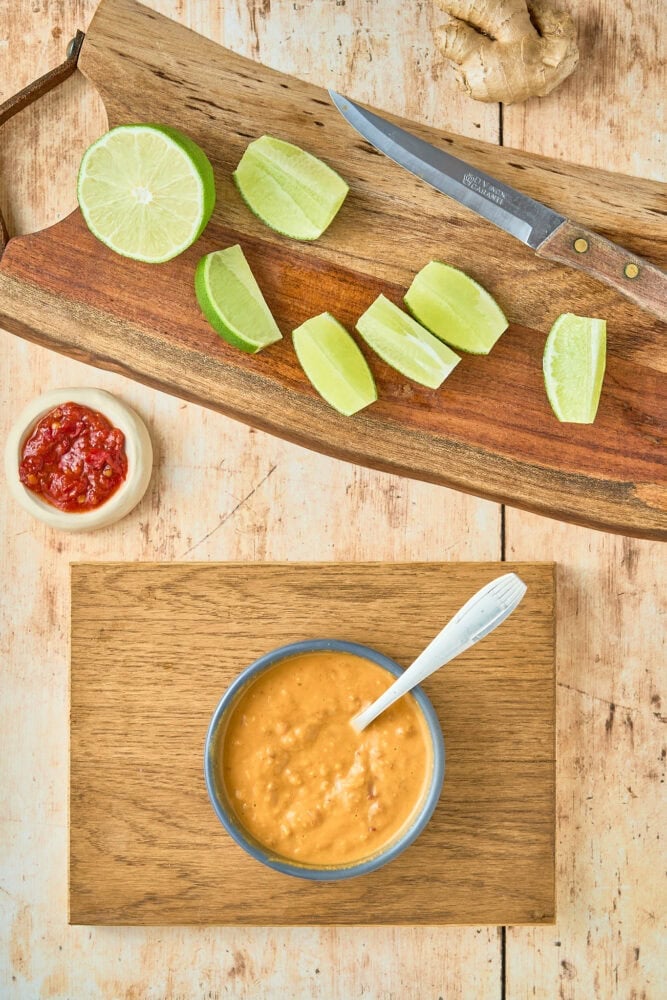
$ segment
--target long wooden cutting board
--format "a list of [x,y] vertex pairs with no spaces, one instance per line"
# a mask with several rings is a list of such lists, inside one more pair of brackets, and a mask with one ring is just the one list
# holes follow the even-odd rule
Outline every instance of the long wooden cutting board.
[[[315,449],[359,463],[439,483],[565,519],[639,536],[667,537],[665,327],[609,289],[576,272],[541,260],[518,242],[404,172],[357,137],[332,107],[325,91],[241,58],[131,0],[102,0],[84,43],[79,66],[102,94],[111,125],[131,121],[159,121],[183,128],[204,147],[215,168],[219,204],[201,241],[179,259],[158,267],[133,263],[112,254],[88,233],[78,212],[46,231],[10,240],[0,262],[0,323],[15,333],[98,366],[109,368]],[[399,303],[415,272],[433,257],[458,265],[489,288],[511,319],[511,327],[487,358],[466,356],[442,388],[434,393],[404,379],[367,351],[381,393],[379,402],[350,420],[339,416],[318,398],[301,372],[291,346],[289,332],[308,317],[328,309],[350,328],[380,291]],[[414,124],[412,130],[664,267],[667,262],[666,197],[659,184],[574,166],[449,135]],[[351,194],[330,230],[314,244],[303,245],[274,234],[249,213],[232,184],[231,173],[248,142],[266,132],[297,142],[326,160],[350,182]],[[286,338],[259,356],[249,357],[223,344],[200,315],[193,292],[193,271],[200,254],[240,242]],[[598,417],[593,426],[560,425],[550,411],[542,385],[541,358],[546,331],[562,311],[604,317],[608,320],[608,371]]]
[[[552,923],[555,916],[555,781],[554,566],[545,563],[345,564],[101,564],[72,566],[69,922],[80,924],[487,924]],[[428,828],[398,860],[368,876],[339,883],[312,883],[273,872],[247,856],[224,831],[208,801],[203,774],[204,739],[210,718],[225,689],[243,667],[273,647],[308,637],[345,638],[375,647],[406,667],[472,593],[505,569],[518,572],[529,588],[517,610],[498,630],[423,684],[442,724],[447,754],[444,790]]]

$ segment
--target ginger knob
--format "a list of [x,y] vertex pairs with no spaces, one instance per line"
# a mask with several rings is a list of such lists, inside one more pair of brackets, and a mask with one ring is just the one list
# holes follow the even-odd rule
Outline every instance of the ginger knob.
[[518,103],[534,96],[545,96],[557,87],[576,67],[578,60],[575,26],[569,14],[556,9],[546,0],[435,0],[448,17],[447,22],[436,30],[436,41],[441,51],[457,68],[457,78],[473,99],[486,102]]

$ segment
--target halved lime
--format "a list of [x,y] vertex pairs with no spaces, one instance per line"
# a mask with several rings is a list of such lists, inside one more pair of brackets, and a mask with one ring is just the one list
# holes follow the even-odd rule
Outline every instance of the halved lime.
[[309,319],[293,331],[293,342],[298,359],[307,376],[315,388],[326,401],[343,415],[350,416],[378,399],[373,376],[360,349],[346,329],[330,313],[323,313]]
[[114,127],[90,146],[83,155],[78,177],[77,196],[83,216],[92,233],[109,248],[122,255],[143,262],[158,263],[170,260],[185,250],[199,237],[210,217],[215,203],[215,185],[212,167],[202,149],[187,136],[173,128],[151,124],[134,124]]
[[390,365],[407,377],[430,388],[438,388],[459,362],[460,358],[446,346],[433,336],[422,326],[381,294],[357,321],[356,328],[367,343]]
[[438,261],[431,261],[418,272],[403,300],[417,320],[441,340],[460,350],[477,354],[487,354],[508,326],[507,319],[491,295],[481,286],[462,271]]
[[297,146],[265,134],[248,145],[233,176],[240,193],[252,211],[266,224],[284,235],[301,240],[313,240],[319,237],[330,224],[344,201],[349,189],[345,181],[325,163]]
[[195,291],[200,307],[215,330],[229,343],[248,353],[254,353],[283,338],[268,307],[240,246],[235,245],[226,249],[210,253],[201,258],[195,272]]
[[553,325],[546,341],[543,359],[543,367],[546,391],[551,406],[558,419],[563,422],[593,423],[597,412],[605,370],[606,356],[606,320],[582,317],[571,314],[561,314]]

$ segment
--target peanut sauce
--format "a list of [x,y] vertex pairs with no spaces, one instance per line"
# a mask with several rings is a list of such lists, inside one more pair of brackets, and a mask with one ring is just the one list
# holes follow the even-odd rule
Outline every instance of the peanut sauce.
[[350,724],[351,717],[378,697],[395,679],[374,662],[345,652],[315,651],[291,657],[266,670],[245,688],[231,708],[219,751],[224,791],[240,825],[263,846],[277,856],[306,864],[326,866],[348,865],[377,854],[400,834],[424,799],[433,770],[432,747],[427,724],[413,695],[404,696],[358,735]]

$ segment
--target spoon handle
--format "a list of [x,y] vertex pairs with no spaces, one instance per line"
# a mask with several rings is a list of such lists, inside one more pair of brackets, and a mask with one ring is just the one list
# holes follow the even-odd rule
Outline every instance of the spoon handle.
[[377,700],[351,720],[353,726],[359,733],[389,706],[439,668],[486,636],[511,614],[523,597],[527,588],[515,573],[505,574],[488,584],[475,594],[455,615],[410,666]]

